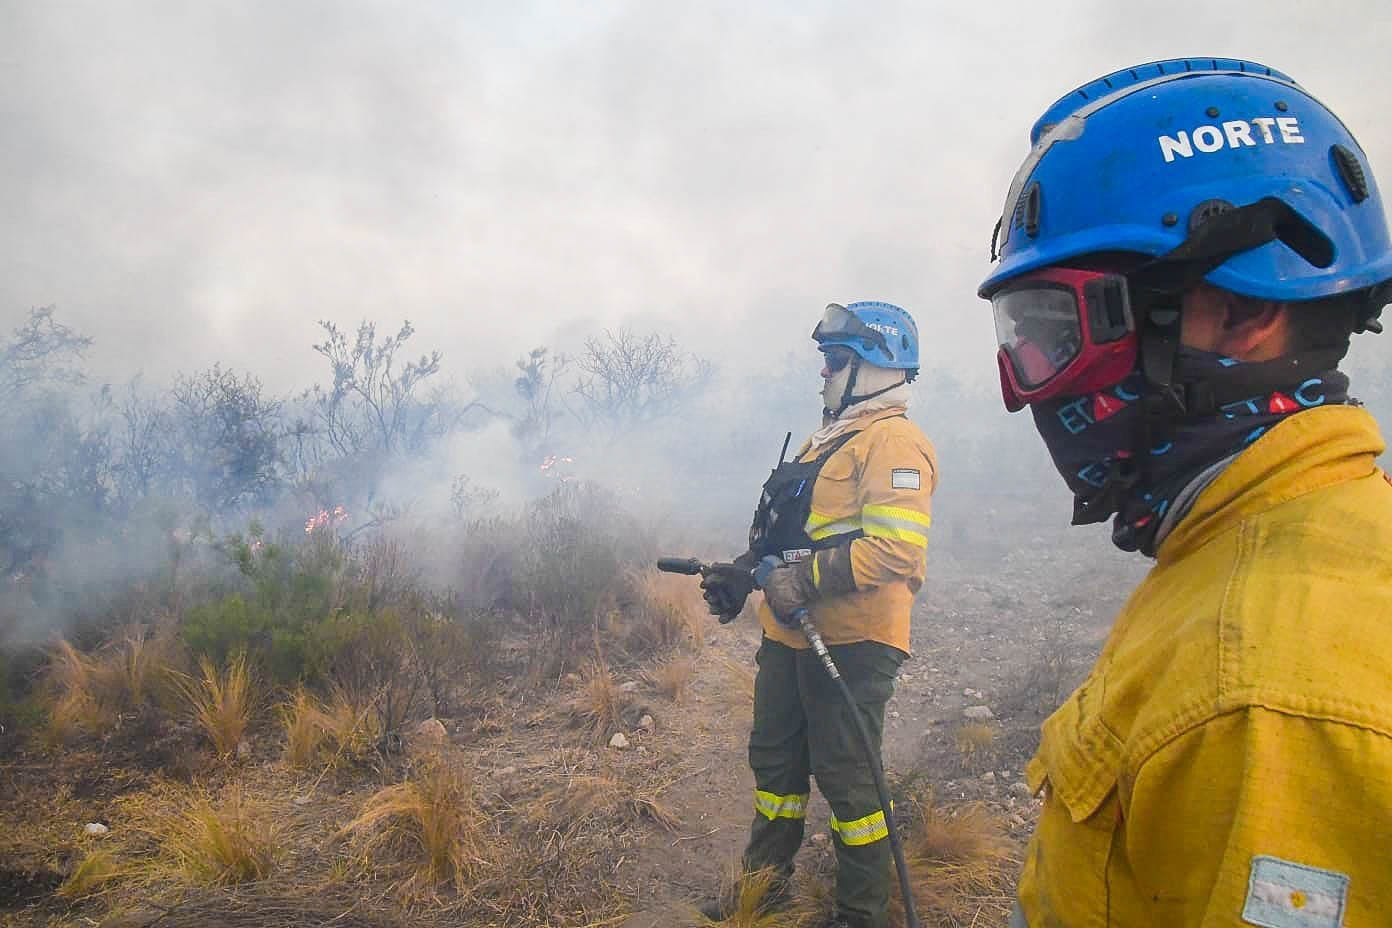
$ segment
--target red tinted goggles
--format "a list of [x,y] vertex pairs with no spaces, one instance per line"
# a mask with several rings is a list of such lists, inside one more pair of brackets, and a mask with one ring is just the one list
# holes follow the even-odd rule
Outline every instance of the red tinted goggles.
[[999,345],[998,362],[1004,403],[1009,411],[1017,411],[1025,405],[1054,397],[1087,394],[1115,384],[1133,370],[1138,344],[1126,277],[1122,274],[1055,267],[1033,271],[1011,281],[991,296]]

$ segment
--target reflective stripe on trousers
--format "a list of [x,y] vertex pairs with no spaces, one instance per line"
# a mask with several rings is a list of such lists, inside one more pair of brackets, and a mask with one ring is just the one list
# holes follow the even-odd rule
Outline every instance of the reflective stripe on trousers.
[[862,846],[888,838],[888,831],[883,810],[879,810],[869,815],[852,821],[842,822],[833,815],[829,823],[830,829],[840,837],[841,841],[850,846]]
[[780,795],[761,790],[755,790],[755,808],[757,812],[772,821],[778,818],[801,819],[805,817],[807,803],[811,794],[794,794]]

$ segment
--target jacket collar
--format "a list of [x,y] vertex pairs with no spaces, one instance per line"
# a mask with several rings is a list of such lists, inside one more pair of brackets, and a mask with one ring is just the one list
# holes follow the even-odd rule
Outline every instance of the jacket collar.
[[907,405],[901,401],[876,404],[873,400],[859,405],[865,407],[857,413],[855,407],[851,407],[843,415],[812,434],[798,454],[798,458],[817,452],[847,432],[863,430],[874,423],[885,419],[906,415]]
[[1200,494],[1193,507],[1164,541],[1157,552],[1158,565],[1180,559],[1239,522],[1310,492],[1376,473],[1374,459],[1386,448],[1374,418],[1361,407],[1343,405],[1316,408],[1288,417],[1242,453]]

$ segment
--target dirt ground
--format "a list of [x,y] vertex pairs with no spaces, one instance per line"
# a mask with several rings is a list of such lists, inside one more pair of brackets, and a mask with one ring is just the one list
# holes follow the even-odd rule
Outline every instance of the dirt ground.
[[[543,896],[552,873],[590,881],[580,902],[561,901],[532,923],[647,926],[696,924],[693,906],[719,888],[738,858],[750,823],[752,780],[745,759],[758,631],[747,618],[729,627],[711,624],[687,693],[679,703],[658,694],[636,667],[615,671],[631,692],[626,751],[587,739],[566,721],[565,706],[575,698],[575,679],[557,681],[554,691],[538,693],[506,680],[488,704],[447,722],[447,754],[475,770],[486,806],[503,819],[540,823],[534,834],[555,836],[520,886]],[[928,582],[914,609],[913,658],[904,664],[886,722],[885,755],[892,782],[927,784],[943,802],[984,800],[1009,821],[1012,838],[1025,841],[1036,813],[1036,802],[1020,785],[1040,721],[1086,670],[1125,594],[1144,573],[1145,563],[1112,551],[1103,533],[1076,531],[1029,538],[967,557],[949,550],[931,555]],[[154,926],[162,916],[122,898],[60,899],[53,892],[82,855],[104,840],[130,854],[150,853],[149,842],[126,837],[141,832],[142,818],[170,783],[192,781],[214,791],[234,780],[263,806],[289,835],[288,878],[300,891],[340,875],[334,833],[394,771],[380,770],[354,780],[288,772],[279,763],[277,737],[268,732],[234,770],[142,761],[109,744],[56,753],[35,747],[16,748],[0,760],[0,925]],[[562,824],[546,819],[548,798],[584,773],[639,784],[652,805],[629,804],[623,814],[601,811]],[[814,870],[828,861],[827,807],[814,792],[803,862]],[[412,918],[413,924],[507,924],[494,906]],[[989,739],[962,746],[963,709],[976,705],[991,709]],[[378,925],[392,924],[390,900],[376,886],[348,886],[384,905]],[[112,836],[98,840],[82,834],[87,822],[108,824]]]
[[[998,810],[1010,824],[1010,835],[1024,845],[1039,807],[1021,786],[1025,766],[1037,744],[1039,723],[1080,680],[1105,639],[1111,620],[1146,570],[1147,562],[1117,553],[1102,532],[1051,532],[1001,550],[972,552],[968,557],[931,556],[927,583],[915,606],[912,635],[913,655],[903,666],[887,713],[884,743],[886,770],[894,783],[928,783],[942,802],[981,801]],[[753,780],[744,760],[749,714],[720,716],[725,680],[706,672],[700,679],[682,724],[703,733],[692,745],[704,773],[673,798],[682,810],[683,835],[646,846],[634,868],[639,912],[623,924],[628,928],[679,924],[695,902],[708,897],[737,860],[750,826]],[[745,623],[712,637],[713,649],[752,676],[758,632]],[[984,705],[992,710],[993,743],[967,754],[958,742],[965,708]],[[832,853],[828,842],[815,837],[804,846],[799,866],[821,869]],[[808,821],[808,836],[826,835],[829,809],[814,790]]]

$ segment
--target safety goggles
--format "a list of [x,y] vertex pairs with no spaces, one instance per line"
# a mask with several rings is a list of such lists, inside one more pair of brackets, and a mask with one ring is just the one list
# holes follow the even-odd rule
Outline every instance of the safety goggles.
[[845,368],[855,356],[855,352],[849,347],[842,345],[828,345],[821,348],[825,361],[825,366],[830,373],[834,374]]
[[1127,277],[1116,273],[1053,267],[1033,271],[1011,281],[991,296],[999,345],[998,359],[1003,399],[1008,411],[1016,411],[1028,404],[1059,396],[1081,395],[1108,387],[1122,380],[1134,367],[1138,345]]
[[820,344],[829,341],[843,343],[850,340],[860,341],[866,348],[879,347],[892,357],[893,354],[883,333],[873,329],[840,304],[831,303],[827,305],[822,319],[812,333],[812,338]]

